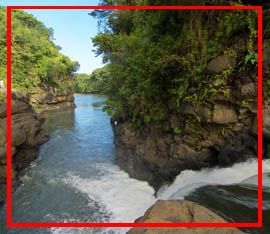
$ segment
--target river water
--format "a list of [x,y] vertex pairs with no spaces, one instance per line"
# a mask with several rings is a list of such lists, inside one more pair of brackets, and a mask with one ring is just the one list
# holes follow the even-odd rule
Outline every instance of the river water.
[[[22,184],[13,195],[13,222],[132,222],[137,218],[143,215],[146,209],[158,199],[181,199],[185,198],[202,204],[214,210],[228,220],[234,222],[256,222],[257,216],[257,199],[256,182],[257,164],[256,160],[240,163],[228,168],[205,169],[198,172],[188,170],[181,173],[170,186],[164,186],[158,193],[158,197],[154,197],[154,189],[145,182],[132,179],[114,163],[114,157],[115,151],[113,143],[113,134],[110,124],[108,115],[102,111],[102,103],[106,99],[93,95],[76,95],[75,100],[77,107],[74,111],[70,111],[48,114],[44,127],[50,132],[50,140],[41,147],[38,159],[25,173]],[[80,228],[74,229],[68,228],[16,229],[5,229],[5,207],[0,212],[0,233],[8,234],[75,233],[125,233],[128,229],[86,229]],[[247,230],[255,233],[268,233],[270,229],[270,160],[264,160],[264,200],[265,230]]]

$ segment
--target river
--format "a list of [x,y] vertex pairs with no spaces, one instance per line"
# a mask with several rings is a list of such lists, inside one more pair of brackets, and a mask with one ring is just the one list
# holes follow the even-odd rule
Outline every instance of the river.
[[[75,102],[77,107],[74,111],[70,111],[47,114],[44,126],[50,133],[50,140],[41,146],[38,158],[25,173],[22,179],[22,184],[13,195],[13,221],[20,222],[132,222],[137,218],[143,215],[146,209],[154,203],[158,198],[165,199],[187,199],[195,201],[212,209],[227,219],[236,222],[256,222],[257,215],[256,178],[257,164],[255,160],[237,164],[229,168],[204,169],[198,172],[188,170],[181,173],[170,186],[164,186],[158,193],[158,197],[154,197],[154,189],[145,182],[132,179],[114,163],[114,157],[115,151],[113,141],[113,135],[108,115],[102,111],[102,103],[106,99],[93,95],[76,95]],[[125,233],[127,229],[84,229],[80,228],[74,229],[61,228],[23,229],[5,229],[5,207],[0,212],[0,233],[10,234],[73,233]],[[270,160],[264,160],[264,207],[265,219],[270,221],[270,190],[269,186]],[[266,233],[270,228],[269,223],[261,233]],[[257,233],[258,230],[253,229],[253,233]],[[223,178],[221,183],[219,178]]]

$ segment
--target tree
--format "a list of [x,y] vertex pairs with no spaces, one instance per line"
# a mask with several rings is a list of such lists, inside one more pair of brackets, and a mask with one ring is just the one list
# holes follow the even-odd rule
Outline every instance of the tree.
[[[230,69],[220,77],[222,81],[220,87],[214,87],[210,81],[219,78],[212,74],[208,74],[205,69],[209,61],[218,55],[225,54],[229,55],[236,64],[240,64],[248,54],[256,55],[257,51],[256,16],[255,12],[249,11],[188,11],[166,10],[159,11],[149,10],[147,11],[109,11],[105,15],[104,11],[95,11],[91,14],[98,19],[101,26],[100,31],[93,40],[96,50],[96,54],[103,56],[103,61],[110,64],[111,79],[109,81],[108,99],[106,109],[113,117],[130,121],[139,126],[149,123],[158,123],[167,120],[173,112],[177,112],[183,103],[190,102],[195,105],[202,104],[208,98],[219,90],[226,90],[228,77],[237,70]],[[173,0],[167,1],[161,0],[157,1],[149,0],[117,0],[111,1],[105,0],[101,3],[106,5],[110,2],[115,5],[169,5],[196,4],[197,1],[179,1]],[[219,0],[218,3],[226,5],[231,3],[240,4],[236,1]],[[200,4],[210,5],[211,1],[200,0]],[[251,72],[257,64],[248,64]],[[251,76],[255,79],[257,73],[253,72]],[[243,38],[242,42],[239,38]]]
[[[54,87],[63,90],[71,90],[72,88],[73,77],[79,66],[78,62],[71,61],[68,57],[60,53],[60,47],[54,44],[53,39],[53,28],[46,28],[44,24],[38,20],[32,15],[20,10],[15,11],[13,11],[12,28],[12,75],[12,82],[13,88],[17,88],[26,89],[30,91],[36,88],[47,86]],[[1,6],[0,11],[0,75],[1,79],[5,79],[6,63],[6,55],[5,14],[5,8]]]
[[76,82],[75,87],[75,92],[80,93],[90,93],[106,95],[108,92],[109,87],[108,86],[110,77],[110,67],[111,66],[107,65],[102,68],[95,69],[91,74],[92,75],[84,74],[75,74],[75,78]]

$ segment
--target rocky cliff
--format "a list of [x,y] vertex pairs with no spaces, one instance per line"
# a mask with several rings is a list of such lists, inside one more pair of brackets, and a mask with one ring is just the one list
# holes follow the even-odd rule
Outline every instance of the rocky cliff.
[[[18,177],[20,173],[24,169],[38,156],[38,146],[48,140],[48,136],[41,126],[43,122],[43,118],[36,114],[29,103],[29,99],[25,95],[13,93],[12,96],[12,147],[13,159],[12,163],[13,167],[13,175],[15,182]],[[3,202],[5,188],[6,178],[6,102],[4,94],[1,94],[0,105],[0,203]]]
[[[173,200],[167,201],[159,200],[151,207],[147,210],[143,217],[139,218],[134,222],[145,222],[149,223],[153,222],[170,223],[174,222],[183,223],[200,223],[198,222],[207,223],[225,223],[226,221],[207,208],[201,206],[189,201],[179,200]],[[132,228],[127,234],[160,234],[164,233],[175,234],[239,234],[244,233],[236,228],[164,228],[160,229],[142,228]]]
[[75,107],[74,101],[74,97],[72,92],[64,91],[58,91],[57,89],[50,87],[44,87],[46,88],[41,88],[34,92],[29,93],[30,102],[31,104],[38,113],[57,111],[69,109],[74,109]]
[[[222,87],[203,104],[195,105],[188,103],[183,103],[177,111],[173,110],[169,119],[158,126],[153,124],[148,124],[139,129],[134,127],[130,122],[126,121],[112,120],[112,124],[115,136],[116,154],[116,162],[131,176],[142,180],[146,180],[156,189],[166,182],[171,182],[182,170],[189,169],[197,170],[204,167],[221,166],[229,166],[234,163],[245,160],[249,158],[257,156],[257,79],[250,77],[247,73],[239,72],[236,74],[232,74],[226,82],[226,86],[222,86],[219,79],[211,80],[213,86]],[[269,143],[270,135],[270,105],[265,102],[263,113],[264,153],[264,157],[270,157],[270,147]],[[207,68],[210,73],[220,74],[231,66],[229,58],[223,55],[216,58],[209,62]],[[267,69],[264,69],[264,74],[266,75]],[[170,107],[170,103],[168,103],[168,110]]]

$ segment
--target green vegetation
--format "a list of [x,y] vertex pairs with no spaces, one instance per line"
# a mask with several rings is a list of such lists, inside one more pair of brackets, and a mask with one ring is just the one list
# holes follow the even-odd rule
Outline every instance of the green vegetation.
[[109,65],[107,65],[102,68],[95,69],[91,74],[92,75],[84,74],[78,74],[80,73],[75,74],[75,92],[80,93],[84,93],[103,94],[107,94],[108,87],[108,83],[110,78],[110,70]]
[[[12,60],[12,82],[13,88],[25,89],[30,91],[45,86],[54,87],[61,91],[72,90],[73,84],[73,75],[79,66],[78,62],[73,62],[66,56],[60,53],[60,47],[55,45],[53,41],[53,29],[44,27],[44,24],[39,21],[30,14],[20,10],[15,10],[12,15],[12,37],[13,41],[12,52],[13,53]],[[5,80],[6,74],[6,47],[5,8],[1,6],[0,11],[0,79]]]
[[74,77],[75,81],[75,92],[78,93],[90,93],[90,88],[89,90],[90,84],[90,75],[85,73],[76,73]]
[[[152,122],[158,123],[167,120],[172,113],[179,113],[182,104],[187,102],[197,105],[204,103],[212,96],[221,92],[224,96],[229,95],[228,86],[234,77],[241,76],[247,76],[255,81],[257,77],[257,16],[255,11],[187,11],[167,10],[157,11],[153,10],[143,11],[104,11],[98,10],[90,14],[99,19],[100,31],[93,41],[96,47],[96,55],[103,55],[103,61],[110,64],[111,76],[109,80],[108,99],[105,109],[112,116],[119,119],[132,121],[137,127]],[[103,0],[101,5],[161,5],[198,4],[197,1],[132,0]],[[221,73],[212,73],[207,71],[207,64],[218,55],[227,55],[233,64]],[[221,0],[216,4],[225,5],[231,4],[225,0]],[[201,0],[200,4],[211,4],[211,1]],[[234,4],[242,4],[238,0]]]

